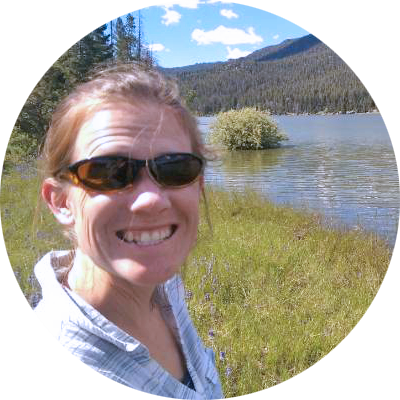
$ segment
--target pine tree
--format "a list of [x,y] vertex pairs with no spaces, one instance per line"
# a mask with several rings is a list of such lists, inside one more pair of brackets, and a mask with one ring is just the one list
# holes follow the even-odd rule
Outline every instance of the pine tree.
[[127,36],[126,32],[125,25],[121,17],[119,17],[116,22],[115,37],[115,57],[117,61],[124,62],[128,61],[127,40]]
[[126,44],[127,50],[126,48],[127,60],[125,61],[132,61],[136,59],[137,59],[137,42],[136,31],[135,20],[132,14],[131,13],[126,16],[125,28],[126,40]]
[[153,66],[156,62],[154,57],[149,47],[145,43],[143,29],[143,19],[139,10],[137,20],[131,12],[125,16],[125,23],[123,18],[118,18],[116,22],[115,35],[115,54],[114,58],[119,62],[128,63],[134,61],[136,61],[146,66]]
[[80,81],[84,80],[89,70],[94,66],[107,60],[112,58],[112,49],[109,41],[110,35],[106,33],[107,25],[103,25],[91,32],[74,45],[72,49],[72,53],[74,58],[73,65],[73,69],[76,75],[77,80]]
[[25,133],[39,141],[46,131],[52,114],[55,108],[62,98],[66,95],[79,83],[85,80],[88,72],[96,65],[104,62],[112,57],[111,47],[109,41],[109,36],[106,32],[107,26],[103,25],[87,35],[69,49],[51,66],[38,83],[25,104],[17,120],[15,129]]
[[138,40],[136,32],[136,26],[135,19],[132,13],[126,14],[125,23],[121,17],[117,19],[116,28],[115,40],[116,44],[116,52],[115,57],[117,61],[125,63],[134,61],[139,60],[138,55]]

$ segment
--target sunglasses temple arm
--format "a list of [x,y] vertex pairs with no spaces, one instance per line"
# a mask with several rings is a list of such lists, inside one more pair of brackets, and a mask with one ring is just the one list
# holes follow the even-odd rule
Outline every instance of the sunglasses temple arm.
[[55,176],[60,179],[69,181],[75,184],[79,184],[79,181],[77,177],[74,173],[69,170],[62,170],[55,175]]

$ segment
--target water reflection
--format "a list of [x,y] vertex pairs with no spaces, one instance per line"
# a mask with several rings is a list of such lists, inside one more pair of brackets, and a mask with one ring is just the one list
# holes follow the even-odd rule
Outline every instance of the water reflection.
[[222,170],[227,174],[231,174],[237,176],[247,177],[261,173],[264,173],[280,164],[282,161],[282,153],[281,149],[273,149],[269,150],[261,150],[237,151],[227,152],[222,155]]
[[[260,151],[240,151],[223,153],[221,164],[211,165],[206,172],[206,182],[226,188],[242,191],[249,187],[259,191],[275,202],[288,204],[298,207],[303,207],[320,212],[339,223],[344,223],[353,228],[360,225],[365,228],[377,232],[393,244],[396,236],[399,210],[399,187],[397,167],[389,136],[380,115],[355,115],[357,116],[281,117],[276,118],[281,127],[289,135],[290,141],[282,148]],[[207,135],[207,119],[202,119],[201,130]]]

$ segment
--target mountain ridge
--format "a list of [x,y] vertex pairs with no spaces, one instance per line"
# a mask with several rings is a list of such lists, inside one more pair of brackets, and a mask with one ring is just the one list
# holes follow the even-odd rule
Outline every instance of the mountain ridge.
[[267,46],[243,57],[222,62],[192,64],[188,66],[162,69],[164,73],[175,78],[189,107],[200,116],[248,106],[264,109],[276,114],[289,113],[307,113],[328,112],[332,113],[365,112],[376,110],[375,104],[366,89],[354,73],[340,57],[316,37],[310,34],[299,38],[288,39],[277,45]]
[[209,69],[216,65],[218,65],[235,62],[252,61],[271,61],[271,60],[284,58],[299,52],[304,51],[314,45],[322,45],[326,47],[320,40],[313,35],[311,34],[298,38],[286,39],[282,42],[280,44],[267,46],[263,48],[256,50],[245,57],[241,57],[236,59],[229,59],[225,61],[221,61],[197,63],[178,67],[160,67],[161,70],[167,73],[176,72],[194,71],[198,69]]
[[248,60],[261,61],[270,61],[280,59],[291,56],[310,49],[315,46],[321,45],[325,46],[319,39],[314,36],[310,34],[299,38],[293,39],[288,39],[282,42],[281,44],[273,46],[268,46],[261,49],[257,50],[246,57],[244,57]]

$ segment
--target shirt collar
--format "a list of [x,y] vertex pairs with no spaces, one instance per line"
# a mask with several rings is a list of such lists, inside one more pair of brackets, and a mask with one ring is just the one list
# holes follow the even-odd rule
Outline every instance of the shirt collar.
[[147,349],[137,340],[119,328],[79,296],[75,293],[61,284],[62,276],[62,272],[66,270],[66,265],[63,263],[68,259],[69,251],[53,251],[45,255],[35,266],[35,273],[42,290],[43,301],[53,303],[60,320],[66,321],[99,337],[110,342],[119,348],[128,352],[141,351],[145,355],[149,356]]

